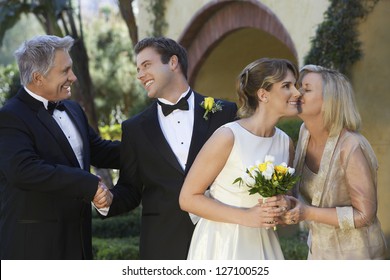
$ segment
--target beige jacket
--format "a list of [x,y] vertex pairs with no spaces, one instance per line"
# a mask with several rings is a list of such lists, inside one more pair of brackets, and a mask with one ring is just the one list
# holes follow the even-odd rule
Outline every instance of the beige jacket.
[[[316,207],[336,208],[339,223],[339,227],[332,226],[316,222],[308,222],[310,231],[308,241],[309,249],[309,259],[385,259],[386,247],[385,239],[377,215],[377,173],[378,165],[376,157],[369,143],[361,134],[344,130],[337,136],[328,138],[321,161],[318,173],[312,178],[311,183],[307,184],[304,175],[297,185],[300,198],[306,203]],[[294,163],[297,174],[302,174],[308,141],[311,136],[308,131],[302,123]],[[348,163],[353,154],[355,161],[353,167]],[[361,167],[368,164],[366,175]]]

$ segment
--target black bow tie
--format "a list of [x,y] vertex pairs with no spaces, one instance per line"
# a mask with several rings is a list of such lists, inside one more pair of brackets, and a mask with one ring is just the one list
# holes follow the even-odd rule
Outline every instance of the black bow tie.
[[176,109],[185,110],[189,110],[189,107],[187,99],[191,95],[192,91],[188,91],[190,92],[184,97],[179,100],[176,104],[172,105],[165,104],[159,101],[158,102],[162,109],[162,111],[165,117],[166,116],[170,114],[170,113]]
[[55,109],[62,111],[66,110],[64,105],[61,101],[59,102],[53,102],[49,101],[47,106],[47,110],[52,116]]

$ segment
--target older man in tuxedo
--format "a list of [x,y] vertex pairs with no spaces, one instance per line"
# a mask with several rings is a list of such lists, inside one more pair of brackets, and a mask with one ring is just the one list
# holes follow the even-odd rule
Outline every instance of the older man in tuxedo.
[[108,216],[116,215],[135,208],[142,202],[142,214],[140,244],[140,259],[186,259],[194,225],[188,213],[181,210],[178,201],[180,191],[185,177],[198,152],[204,143],[218,127],[235,119],[237,108],[235,103],[220,100],[204,105],[205,97],[193,91],[187,81],[187,55],[185,49],[172,39],[163,38],[146,38],[137,43],[135,49],[137,64],[138,78],[146,90],[149,98],[157,99],[151,106],[141,113],[123,122],[122,127],[122,139],[120,177],[117,184],[111,191],[113,195],[113,201],[108,212]]
[[71,96],[71,84],[77,80],[72,70],[72,61],[68,52],[73,44],[73,39],[68,36],[61,38],[56,36],[42,35],[25,42],[15,53],[18,63],[23,87],[0,111],[0,259],[92,259],[91,230],[91,201],[94,201],[97,207],[102,207],[101,199],[108,190],[100,181],[98,177],[89,172],[90,165],[105,168],[119,168],[119,159],[120,143],[102,140],[88,124],[86,116],[80,106],[75,101],[65,100]]

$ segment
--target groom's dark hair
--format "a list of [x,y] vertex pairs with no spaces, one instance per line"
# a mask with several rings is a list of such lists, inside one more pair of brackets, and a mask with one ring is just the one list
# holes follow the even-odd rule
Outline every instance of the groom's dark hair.
[[163,37],[147,37],[138,42],[135,46],[134,51],[137,56],[144,48],[150,47],[156,50],[161,56],[161,61],[163,64],[167,64],[172,56],[175,55],[178,57],[178,61],[182,72],[187,80],[187,71],[188,67],[187,52],[184,47],[175,41],[169,38]]

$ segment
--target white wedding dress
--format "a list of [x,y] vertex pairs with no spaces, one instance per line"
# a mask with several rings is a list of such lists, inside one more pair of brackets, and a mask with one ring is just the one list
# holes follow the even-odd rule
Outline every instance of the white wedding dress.
[[[248,260],[252,259],[259,260],[265,260],[284,259],[277,234],[272,228],[268,229],[264,228],[253,228],[235,224],[217,222],[201,218],[200,219],[194,231],[188,255],[188,259],[215,260],[230,260],[235,259]],[[232,122],[222,127],[228,127],[233,131],[235,139],[233,147],[225,166],[210,187],[210,197],[228,205],[243,208],[249,208],[255,206],[261,196],[257,194],[250,195],[246,186],[233,183],[236,178],[242,176],[248,166],[254,165],[256,161],[263,162],[266,155],[271,155],[275,157],[275,165],[284,162],[288,163],[289,151],[289,137],[277,127],[274,136],[265,138],[256,136],[242,127],[236,122]]]

